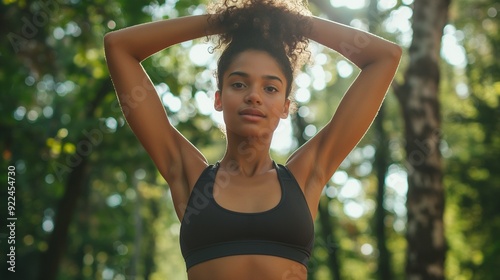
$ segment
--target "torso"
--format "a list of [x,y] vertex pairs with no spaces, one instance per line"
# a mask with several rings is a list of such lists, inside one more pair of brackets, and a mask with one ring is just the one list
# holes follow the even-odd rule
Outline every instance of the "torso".
[[223,208],[234,212],[243,213],[256,213],[268,211],[276,206],[279,202],[281,198],[281,188],[277,177],[276,170],[272,169],[266,173],[259,176],[249,178],[241,175],[232,174],[223,170],[218,170],[214,185],[214,198],[217,204]]
[[[265,173],[250,178],[237,174],[233,174],[219,170],[215,178],[213,189],[213,198],[216,206],[230,213],[246,215],[252,215],[266,212],[274,210],[280,203],[282,199],[282,191],[280,183],[277,179],[277,171],[273,169]],[[231,256],[221,257],[202,262],[191,267],[188,271],[188,278],[191,280],[201,280],[216,279],[220,280],[231,279],[260,279],[264,280],[269,279],[297,279],[301,280],[307,278],[307,269],[302,263],[282,257],[263,255],[233,255]]]
[[191,280],[276,280],[303,280],[307,279],[307,270],[303,265],[291,260],[272,256],[256,255],[237,255],[210,260],[192,267],[188,272],[188,279]]

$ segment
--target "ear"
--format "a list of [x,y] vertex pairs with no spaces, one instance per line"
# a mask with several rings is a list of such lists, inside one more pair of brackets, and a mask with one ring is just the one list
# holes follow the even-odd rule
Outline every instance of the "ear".
[[220,92],[219,90],[215,92],[215,96],[214,105],[215,110],[221,112],[222,110],[222,101],[221,90]]
[[290,108],[290,103],[291,103],[290,99],[287,98],[285,101],[283,109],[283,111],[280,117],[283,119],[286,119],[288,117]]

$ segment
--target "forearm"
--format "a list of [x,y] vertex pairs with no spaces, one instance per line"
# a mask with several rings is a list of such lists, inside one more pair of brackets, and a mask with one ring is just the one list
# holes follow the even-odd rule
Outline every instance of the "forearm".
[[105,35],[105,45],[106,49],[118,49],[133,57],[139,61],[143,60],[155,53],[178,43],[217,33],[216,29],[208,24],[208,15],[190,16],[148,23],[134,26],[111,32]]
[[385,59],[395,59],[399,61],[401,53],[401,48],[395,44],[372,34],[338,23],[313,16],[311,21],[312,25],[311,33],[309,37],[313,40],[334,50],[347,58],[361,69],[372,63]]

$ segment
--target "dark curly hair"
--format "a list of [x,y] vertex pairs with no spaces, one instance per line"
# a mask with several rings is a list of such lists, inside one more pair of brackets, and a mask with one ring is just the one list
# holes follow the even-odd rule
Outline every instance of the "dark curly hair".
[[309,59],[310,54],[307,49],[309,41],[307,36],[311,30],[309,17],[310,13],[305,3],[300,0],[226,0],[213,3],[207,8],[210,14],[209,23],[222,29],[224,33],[218,34],[215,49],[224,49],[218,61],[217,79],[218,89],[222,89],[223,75],[235,57],[243,51],[251,49],[265,51],[275,58],[282,70],[287,80],[286,96],[288,97],[292,89],[292,81],[296,71]]

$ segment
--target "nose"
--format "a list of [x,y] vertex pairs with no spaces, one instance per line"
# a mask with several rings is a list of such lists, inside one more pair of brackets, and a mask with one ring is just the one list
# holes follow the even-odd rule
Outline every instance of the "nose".
[[245,97],[245,103],[252,104],[260,104],[262,103],[261,94],[257,88],[255,87],[251,87]]

